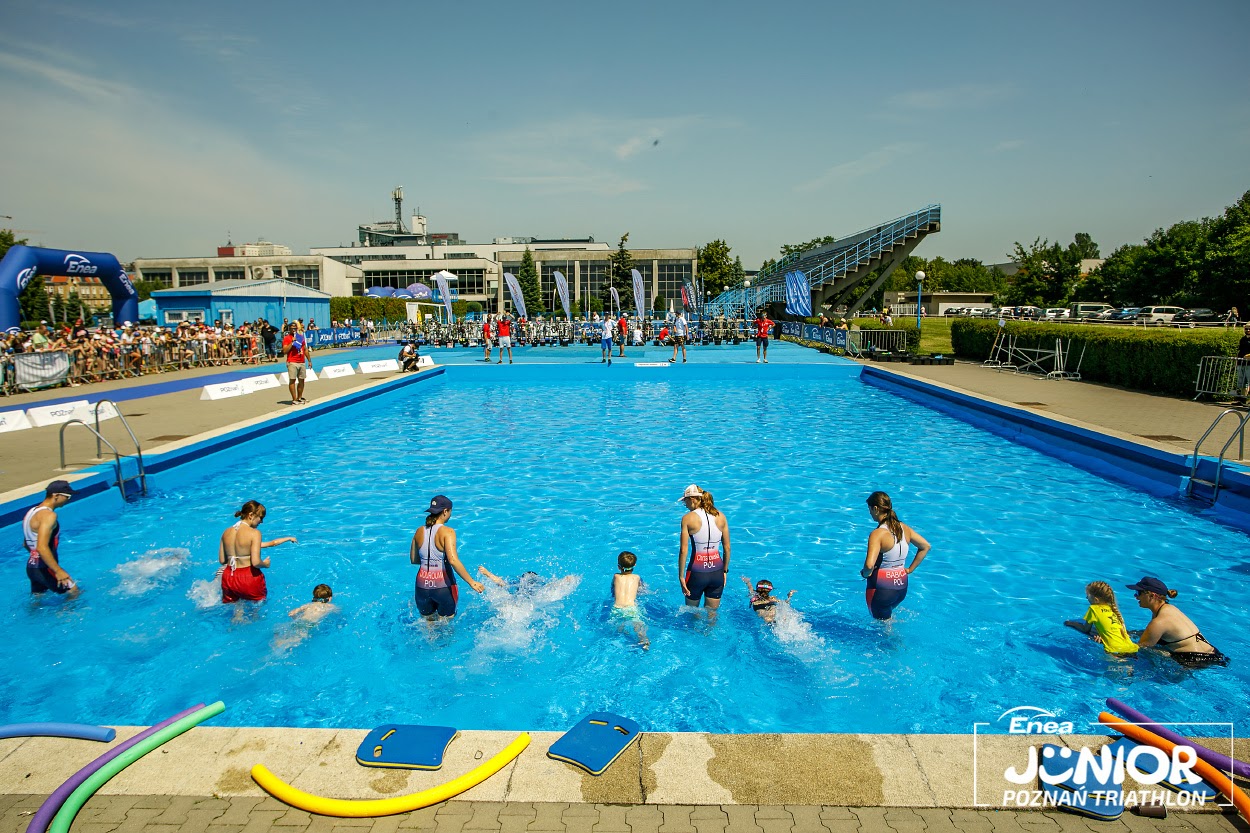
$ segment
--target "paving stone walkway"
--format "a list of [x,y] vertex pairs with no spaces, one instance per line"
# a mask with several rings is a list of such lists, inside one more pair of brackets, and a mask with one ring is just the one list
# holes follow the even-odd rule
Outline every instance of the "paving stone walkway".
[[[1165,820],[1148,819],[1126,813],[1116,822],[1091,821],[1065,813],[788,805],[782,806],[742,805],[710,806],[531,803],[451,802],[406,814],[375,819],[347,819],[318,816],[290,808],[271,798],[207,798],[151,796],[101,796],[91,799],[80,812],[72,828],[73,833],[293,833],[388,833],[405,829],[433,833],[750,833],[1147,833],[1221,833],[1250,831],[1250,827],[1236,817],[1207,813],[1172,814]],[[0,833],[23,833],[44,796],[0,795]]]

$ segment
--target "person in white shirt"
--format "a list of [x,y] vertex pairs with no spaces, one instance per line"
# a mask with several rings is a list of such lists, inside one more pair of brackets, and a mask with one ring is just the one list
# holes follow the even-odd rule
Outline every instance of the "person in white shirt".
[[610,366],[612,357],[613,337],[614,323],[610,315],[605,315],[602,320],[601,325],[601,363],[605,362]]
[[688,333],[688,324],[683,310],[677,314],[673,324],[672,333],[674,348],[673,356],[668,360],[675,364],[678,351],[680,348],[683,364],[687,361],[685,344]]

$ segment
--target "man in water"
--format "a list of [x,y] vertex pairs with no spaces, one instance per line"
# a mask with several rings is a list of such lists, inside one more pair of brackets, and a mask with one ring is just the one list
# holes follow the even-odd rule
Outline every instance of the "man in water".
[[60,594],[78,593],[77,585],[59,563],[59,521],[55,511],[68,503],[75,493],[66,480],[56,480],[47,485],[44,501],[28,511],[22,522],[24,542],[28,553],[26,570],[33,594],[42,594],[49,591]]

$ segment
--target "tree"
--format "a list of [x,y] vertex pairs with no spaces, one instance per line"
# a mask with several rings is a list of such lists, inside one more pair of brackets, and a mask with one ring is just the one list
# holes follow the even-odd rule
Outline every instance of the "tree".
[[658,311],[667,311],[668,302],[666,296],[661,293],[657,293],[655,297],[653,298],[652,309]]
[[1067,298],[1074,284],[1079,271],[1079,259],[1075,258],[1071,250],[1037,238],[1027,249],[1017,241],[1012,258],[1019,266],[1017,273],[1013,276],[1005,294],[1009,303],[1046,307],[1054,305]]
[[152,292],[168,288],[161,281],[146,280],[134,282],[134,286],[138,294],[139,301],[145,301],[150,299]]
[[521,288],[526,310],[531,316],[543,313],[546,309],[543,300],[539,279],[532,252],[527,245],[523,254],[520,266],[516,276]]
[[1100,257],[1098,244],[1094,242],[1092,238],[1088,233],[1080,232],[1075,235],[1073,243],[1068,246],[1069,250],[1076,260],[1091,259],[1097,259]]
[[724,240],[718,239],[696,249],[698,275],[706,291],[710,292],[712,297],[716,297],[730,285],[734,272],[734,265],[730,258],[730,248]]
[[[629,233],[624,233],[620,239],[617,251],[609,255],[609,286],[615,287],[622,298],[627,297],[627,291],[632,291],[632,270],[634,266],[634,260],[631,253],[624,247],[629,237]],[[606,302],[611,293],[605,288],[602,301]],[[592,311],[599,311],[591,304]]]
[[0,259],[4,258],[10,248],[15,245],[25,245],[28,241],[25,239],[15,239],[15,233],[10,229],[0,229]]

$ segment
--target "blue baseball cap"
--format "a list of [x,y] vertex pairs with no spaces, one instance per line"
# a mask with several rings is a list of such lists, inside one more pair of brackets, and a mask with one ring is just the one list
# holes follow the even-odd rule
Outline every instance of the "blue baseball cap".
[[445,496],[440,494],[435,496],[431,499],[427,514],[432,515],[440,514],[444,511],[453,509],[452,501]]

